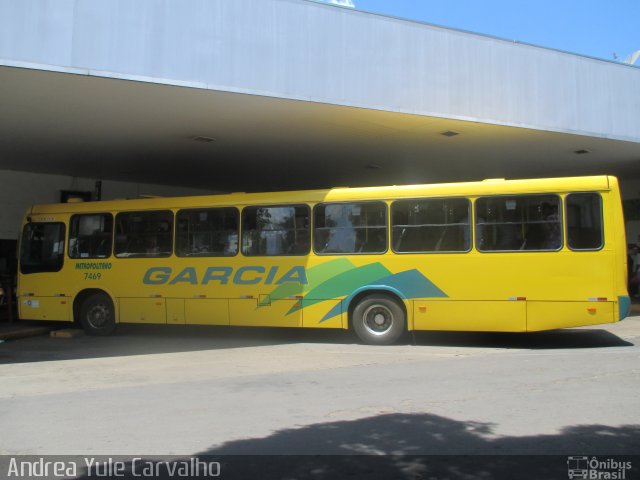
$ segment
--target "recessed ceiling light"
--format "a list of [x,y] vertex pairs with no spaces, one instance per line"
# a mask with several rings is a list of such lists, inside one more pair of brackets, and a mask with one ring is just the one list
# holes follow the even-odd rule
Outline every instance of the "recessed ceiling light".
[[459,135],[461,133],[454,131],[452,131],[448,130],[450,131],[445,131],[440,133],[442,136],[451,137]]
[[215,142],[215,139],[211,137],[203,136],[194,136],[189,138],[191,138],[191,140],[201,143],[210,143]]
[[574,151],[574,153],[578,155],[582,155],[591,153],[591,150],[587,149],[579,149]]

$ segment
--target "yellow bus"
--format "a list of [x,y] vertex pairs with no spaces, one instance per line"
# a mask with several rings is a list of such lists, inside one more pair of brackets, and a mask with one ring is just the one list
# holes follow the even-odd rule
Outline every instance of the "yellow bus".
[[26,214],[22,227],[18,289],[20,318],[77,322],[90,334],[109,335],[119,323],[188,324],[352,329],[365,344],[394,344],[408,330],[432,330],[526,332],[616,322],[628,316],[630,301],[627,293],[625,235],[618,181],[610,176],[524,180],[488,179],[482,182],[221,195],[126,200],[33,206]]

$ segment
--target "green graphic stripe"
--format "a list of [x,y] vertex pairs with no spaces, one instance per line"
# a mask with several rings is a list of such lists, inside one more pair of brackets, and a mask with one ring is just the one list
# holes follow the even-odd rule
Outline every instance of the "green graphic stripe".
[[312,286],[321,284],[342,273],[356,267],[347,259],[335,259],[307,269],[307,279],[309,283],[306,285],[301,285],[297,283],[286,283],[279,286],[269,294],[269,298],[264,300],[258,307],[260,307],[268,304],[268,300],[279,300],[306,293]]
[[[308,307],[314,304],[322,302],[328,299],[336,298],[350,294],[352,291],[377,279],[390,275],[392,273],[380,263],[374,263],[346,271],[331,278],[314,288],[305,296],[304,307]],[[288,314],[292,313],[302,308],[302,304],[298,304],[291,309]]]

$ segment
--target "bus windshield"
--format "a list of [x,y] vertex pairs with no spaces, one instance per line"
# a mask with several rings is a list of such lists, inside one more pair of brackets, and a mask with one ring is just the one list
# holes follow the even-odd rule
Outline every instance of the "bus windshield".
[[20,263],[20,271],[24,274],[44,272],[56,272],[62,269],[64,257],[64,239],[65,225],[62,223],[28,223],[24,228],[21,244]]

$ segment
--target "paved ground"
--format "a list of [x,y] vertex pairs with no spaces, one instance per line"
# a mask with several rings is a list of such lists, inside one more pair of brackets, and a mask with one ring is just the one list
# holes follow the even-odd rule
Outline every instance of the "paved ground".
[[329,453],[477,454],[482,453],[559,454],[637,454],[640,450],[640,317],[632,317],[616,325],[530,334],[420,333],[414,346],[372,347],[360,345],[344,332],[322,331],[126,326],[111,338],[80,337],[69,339],[38,337],[0,343],[0,453],[151,455],[167,454],[282,453],[310,454]]

